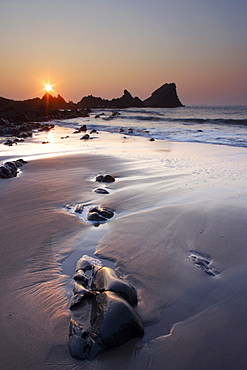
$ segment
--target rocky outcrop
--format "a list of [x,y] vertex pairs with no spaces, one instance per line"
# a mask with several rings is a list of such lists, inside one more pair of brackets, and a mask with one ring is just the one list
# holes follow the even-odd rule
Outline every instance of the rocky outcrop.
[[82,98],[80,102],[79,101],[77,105],[81,108],[103,108],[114,107],[118,108],[137,107],[141,107],[143,106],[142,102],[138,97],[134,97],[126,90],[124,90],[124,92],[123,96],[119,98],[115,98],[111,100],[103,99],[99,97],[95,97],[91,95]]
[[[26,123],[41,122],[56,119],[66,119],[89,116],[90,108],[118,108],[141,107],[161,107],[166,108],[183,106],[178,97],[175,83],[166,83],[152,93],[150,97],[143,101],[137,97],[133,97],[126,89],[120,98],[115,98],[111,100],[103,99],[100,97],[95,97],[91,95],[84,97],[76,104],[71,101],[67,103],[64,98],[58,94],[56,98],[47,93],[41,98],[35,98],[21,101],[17,101],[0,97],[0,118],[2,118],[0,125],[1,129],[9,123],[14,126]],[[1,136],[5,136],[4,130],[0,134]]]
[[14,177],[16,177],[19,171],[19,168],[23,166],[23,165],[27,163],[26,161],[22,159],[17,159],[19,160],[5,162],[4,164],[0,166],[0,178],[3,179],[8,179]]
[[175,83],[166,83],[152,93],[150,97],[143,101],[143,105],[146,107],[151,107],[168,108],[179,107],[183,106],[178,97]]
[[38,98],[38,97],[31,99],[21,101],[17,100],[6,99],[2,97],[0,97],[0,110],[10,111],[14,112],[15,111],[23,111],[36,110],[44,108],[46,108],[48,102],[49,104],[49,109],[74,109],[78,107],[72,102],[67,103],[62,96],[58,94],[56,98],[47,92],[42,98]]
[[111,100],[111,104],[115,107],[119,108],[134,107],[140,107],[143,105],[141,100],[137,97],[134,98],[127,90],[124,90],[124,93],[122,97],[121,98],[113,99]]
[[80,102],[79,101],[77,105],[82,108],[109,108],[113,107],[117,108],[140,107],[162,107],[164,108],[179,107],[183,106],[178,97],[175,83],[166,83],[158,89],[152,93],[150,97],[143,101],[137,97],[134,98],[127,90],[124,90],[124,93],[122,97],[110,100],[103,99],[99,97],[95,97],[91,95],[82,98]]
[[[42,124],[42,122],[58,119],[68,119],[80,117],[88,117],[89,115],[90,109],[81,109],[77,107],[77,105],[71,102],[67,104],[61,95],[54,97],[47,93],[41,98],[37,98],[21,101],[16,101],[0,97],[0,136],[4,137],[13,136],[20,138],[25,138],[32,135],[32,131],[37,129],[40,130],[47,129],[47,124]],[[49,125],[49,129],[51,129],[52,125]]]

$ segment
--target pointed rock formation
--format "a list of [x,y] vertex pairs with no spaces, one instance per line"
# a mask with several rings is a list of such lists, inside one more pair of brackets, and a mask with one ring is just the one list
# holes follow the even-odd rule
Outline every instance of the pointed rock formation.
[[127,90],[124,90],[124,94],[121,98],[113,99],[110,102],[110,104],[119,108],[136,107],[142,107],[143,105],[142,101],[137,97],[134,98]]
[[143,105],[147,107],[172,108],[175,107],[179,107],[183,106],[178,97],[175,83],[166,83],[156,90],[154,91],[150,97],[143,101]]
[[134,98],[127,90],[124,90],[124,92],[123,96],[119,98],[115,98],[111,100],[103,99],[99,97],[95,97],[91,95],[82,98],[80,102],[78,102],[78,106],[81,108],[103,108],[114,107],[118,108],[137,107],[142,107],[143,105],[142,101],[137,97]]

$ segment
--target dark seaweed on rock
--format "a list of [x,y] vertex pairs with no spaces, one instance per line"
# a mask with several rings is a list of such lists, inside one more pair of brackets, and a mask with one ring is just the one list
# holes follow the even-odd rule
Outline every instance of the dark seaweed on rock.
[[[73,290],[74,294],[70,303],[70,308],[72,315],[70,323],[69,338],[69,348],[71,356],[81,359],[86,359],[91,360],[107,350],[116,348],[132,339],[142,336],[144,332],[142,323],[140,319],[137,315],[133,307],[137,304],[137,295],[133,286],[121,278],[119,274],[114,270],[110,268],[91,263],[85,256],[78,261],[74,277],[75,281]],[[86,271],[92,270],[92,277],[87,277]]]

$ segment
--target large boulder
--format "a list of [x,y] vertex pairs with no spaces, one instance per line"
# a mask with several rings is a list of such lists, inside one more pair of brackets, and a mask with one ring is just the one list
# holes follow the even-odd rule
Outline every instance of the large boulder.
[[[70,306],[72,317],[70,322],[69,339],[69,348],[71,356],[81,359],[86,359],[91,360],[107,350],[116,348],[132,339],[142,336],[144,332],[142,323],[135,311],[134,307],[137,303],[137,295],[134,287],[125,280],[113,269],[99,265],[96,260],[84,255],[78,262],[76,268],[75,281],[73,291],[74,294],[71,299]],[[92,277],[87,276],[87,272],[92,269]]]

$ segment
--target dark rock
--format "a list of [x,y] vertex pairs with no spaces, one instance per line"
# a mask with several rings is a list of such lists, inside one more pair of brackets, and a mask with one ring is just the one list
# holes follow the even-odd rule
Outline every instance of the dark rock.
[[101,348],[110,349],[116,348],[126,343],[132,339],[139,337],[143,335],[143,329],[141,321],[132,307],[126,300],[114,292],[106,291],[94,297],[93,298],[91,319],[92,331],[94,334],[94,339],[100,348],[100,350],[90,356],[89,354],[89,359],[92,359],[101,353]]
[[5,179],[3,178],[8,178],[12,177],[11,174],[10,170],[6,167],[4,166],[0,166],[0,178]]
[[11,145],[15,144],[17,143],[11,140],[7,140],[7,141],[3,143],[4,145],[9,146],[13,146]]
[[38,130],[38,131],[43,132],[43,131],[48,132],[56,126],[53,124],[43,124]]
[[[134,107],[142,107],[143,105],[142,101],[137,97],[134,98],[127,90],[124,90],[124,93],[122,97],[110,100],[99,98],[101,97],[95,97],[91,95],[82,98],[80,102],[78,102],[78,106],[83,108],[87,107],[92,108],[98,108],[115,107],[119,108]],[[99,115],[98,115],[94,118],[98,118],[101,116]]]
[[113,217],[114,216],[114,212],[110,209],[106,207],[93,207],[89,210],[89,214],[92,213],[97,213],[101,216],[108,219]]
[[82,213],[84,209],[84,205],[80,204],[78,204],[75,208],[74,212],[81,214]]
[[143,101],[143,105],[147,107],[155,107],[166,108],[177,107],[181,107],[183,106],[178,97],[175,83],[167,83],[163,85],[158,89],[153,92],[149,98]]
[[82,284],[85,288],[86,287],[89,285],[90,279],[85,273],[83,270],[80,269],[76,271],[76,274],[74,274],[73,278],[75,281],[79,281],[81,285]]
[[105,207],[101,208],[99,208],[98,211],[99,214],[104,217],[110,219],[108,218],[112,218],[114,216],[114,212],[111,210]]
[[87,130],[87,126],[86,125],[82,125],[78,130],[79,134],[81,132],[86,132]]
[[5,162],[4,165],[9,171],[11,175],[10,177],[15,177],[17,176],[17,172],[18,172],[16,164],[13,162]]
[[27,164],[28,162],[22,159],[19,159],[14,162],[17,162],[23,164]]
[[115,180],[115,178],[111,175],[107,174],[103,176],[103,182],[110,183],[114,182]]
[[17,136],[20,138],[25,138],[23,139],[30,137],[32,137],[32,133],[30,132],[25,132],[21,133]]
[[103,182],[103,180],[104,176],[100,174],[96,176],[95,180],[98,182]]
[[[152,94],[147,100],[142,101],[137,97],[134,98],[127,90],[124,90],[124,93],[122,97],[110,100],[104,99],[90,95],[82,98],[80,102],[77,103],[78,106],[83,108],[87,107],[94,108],[107,108],[114,107],[118,108],[137,107],[162,107],[166,108],[183,106],[178,97],[175,83],[166,83],[156,90]],[[101,114],[99,114],[94,117],[99,118]],[[109,119],[114,118],[111,116],[105,119]]]
[[4,126],[9,125],[9,123],[7,119],[0,118],[0,126]]
[[98,269],[94,273],[94,277],[92,283],[92,290],[101,292],[106,291],[112,291],[120,295],[132,306],[137,305],[137,296],[134,287],[120,277],[120,275],[114,270],[108,267],[103,267]]
[[18,173],[18,168],[22,167],[23,164],[28,163],[22,159],[17,159],[19,160],[6,162],[1,166],[0,167],[0,178],[9,178],[16,177]]
[[[70,322],[69,339],[69,348],[71,356],[81,359],[85,359],[92,360],[105,351],[116,348],[132,339],[142,336],[144,332],[142,323],[140,319],[137,315],[133,307],[137,302],[137,295],[134,287],[120,277],[120,276],[114,269],[102,267],[87,260],[85,255],[80,261],[85,265],[86,269],[93,268],[91,288],[89,281],[91,280],[86,281],[87,286],[82,281],[82,285],[76,282],[73,289],[74,294],[71,300],[70,306],[72,317]],[[90,266],[90,268],[85,263],[85,259]]]
[[87,134],[83,135],[80,139],[81,140],[86,140],[90,139],[90,138],[89,134]]
[[111,175],[107,174],[103,175],[100,174],[96,176],[96,181],[98,182],[102,182],[111,183],[115,181],[115,178]]
[[88,219],[89,221],[98,222],[106,222],[107,220],[108,219],[102,216],[97,212],[90,212],[88,215]]
[[154,138],[150,138],[149,142],[150,140],[151,142],[156,140]]
[[101,194],[109,194],[109,191],[105,190],[107,189],[100,188],[96,188],[98,189],[94,189],[94,192]]
[[92,264],[87,258],[83,257],[79,259],[76,265],[76,271],[82,270],[83,272],[92,270]]

